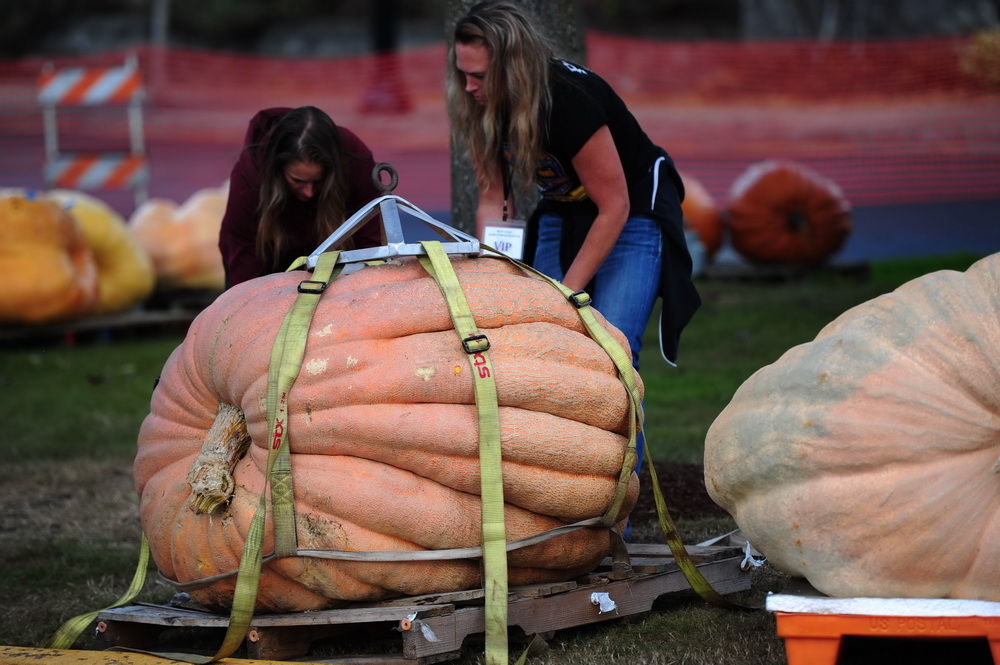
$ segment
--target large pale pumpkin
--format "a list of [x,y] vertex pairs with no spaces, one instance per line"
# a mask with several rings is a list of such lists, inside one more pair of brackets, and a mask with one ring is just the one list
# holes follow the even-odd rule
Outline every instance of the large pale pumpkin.
[[[437,550],[480,545],[481,513],[477,415],[468,355],[462,349],[438,286],[417,262],[409,259],[365,268],[335,280],[321,297],[308,338],[301,370],[289,396],[288,428],[299,547],[357,551]],[[185,582],[238,568],[248,527],[265,482],[262,473],[270,440],[264,405],[270,352],[279,325],[307,272],[265,275],[228,290],[199,315],[165,365],[140,432],[134,471],[142,522],[156,564],[167,578]],[[455,259],[454,266],[480,330],[489,337],[499,396],[507,538],[511,541],[604,513],[613,497],[627,447],[628,413],[626,393],[606,352],[585,334],[576,310],[552,286],[498,259]],[[287,611],[327,607],[349,601],[476,588],[483,583],[478,559],[394,563],[350,562],[292,557],[265,564],[257,609]],[[590,527],[509,554],[511,584],[570,579],[592,569],[609,551],[608,529]],[[228,430],[237,411],[243,414],[252,443],[232,473],[234,495],[224,511],[209,515],[196,511],[187,477],[197,478],[202,445],[218,414]],[[235,577],[190,593],[201,604],[224,607],[231,603]],[[639,485],[633,472],[620,520],[632,509]],[[269,522],[263,549],[271,551],[273,540]],[[621,345],[626,342],[616,329],[610,328]]]
[[167,199],[150,199],[137,208],[130,219],[129,224],[135,236],[152,258],[157,278],[157,288],[161,290],[196,289],[223,290],[225,277],[218,241],[228,193],[228,185],[218,188],[206,188],[195,192],[181,206]]
[[894,291],[849,310],[823,329],[814,341],[796,347],[746,380],[708,431],[705,450],[706,486],[714,500],[732,514],[750,542],[779,569],[808,579],[817,589],[831,596],[954,598],[1000,601],[1000,480],[997,463],[1000,441],[1000,253],[975,263],[965,272],[939,271],[914,280]]
[[97,314],[109,314],[121,312],[143,302],[152,293],[155,283],[155,276],[151,259],[146,251],[129,230],[125,219],[105,202],[93,196],[78,191],[57,189],[46,192],[45,196],[59,204],[79,222],[97,265],[99,288],[99,302],[96,310]]
[[72,319],[93,314],[98,302],[99,289],[96,263],[78,222],[55,203],[47,200],[14,195],[0,198],[0,272],[3,281],[0,290],[0,322],[39,324]]

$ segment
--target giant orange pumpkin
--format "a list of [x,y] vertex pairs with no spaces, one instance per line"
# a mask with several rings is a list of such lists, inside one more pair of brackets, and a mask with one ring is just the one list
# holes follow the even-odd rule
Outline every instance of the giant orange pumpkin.
[[727,221],[732,247],[743,257],[754,263],[799,266],[809,266],[823,263],[839,251],[851,232],[851,207],[837,184],[804,165],[785,160],[768,160],[750,166],[732,185],[727,210]]
[[1000,434],[1000,253],[974,263],[966,272],[938,271],[912,281],[894,291],[851,309],[824,328],[813,341],[794,348],[747,379],[709,429],[705,445],[706,487],[714,500],[731,513],[749,541],[779,569],[807,579],[819,590],[831,596],[950,598],[1000,601],[1000,487],[997,462]]
[[98,303],[99,289],[98,275],[95,261],[78,222],[53,201],[13,195],[0,198],[0,274],[3,280],[0,290],[0,321],[16,323],[37,324],[73,319],[93,314]]
[[[420,551],[479,546],[481,513],[478,426],[470,367],[437,284],[414,259],[366,267],[332,282],[320,300],[308,336],[301,370],[290,392],[287,428],[294,488],[297,535],[300,548],[366,551]],[[226,291],[193,322],[187,336],[166,362],[141,429],[134,469],[143,525],[156,564],[166,577],[183,583],[239,568],[249,523],[265,484],[263,472],[270,440],[265,410],[269,355],[281,322],[307,272],[291,272],[260,277]],[[455,259],[453,263],[479,329],[489,337],[498,393],[507,537],[511,541],[604,513],[614,495],[627,448],[629,413],[627,395],[606,352],[585,333],[575,308],[552,286],[499,259]],[[294,611],[334,606],[343,602],[475,588],[483,584],[479,559],[384,563],[290,557],[264,564],[257,610]],[[592,569],[609,551],[607,528],[588,527],[509,554],[511,585],[571,579]],[[206,515],[191,487],[204,487],[207,467],[227,456],[239,458],[231,472],[218,475],[233,494],[221,511]],[[231,605],[235,577],[190,592],[197,602],[217,608]],[[615,519],[623,519],[634,503],[639,483],[633,472],[623,510]],[[274,548],[269,521],[263,551]],[[223,439],[236,443],[221,456]],[[609,328],[626,350],[625,340],[616,329]]]

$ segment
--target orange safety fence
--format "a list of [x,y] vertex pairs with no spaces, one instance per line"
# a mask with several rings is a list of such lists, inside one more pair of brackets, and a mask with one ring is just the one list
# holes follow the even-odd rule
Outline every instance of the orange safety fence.
[[[655,41],[588,31],[586,64],[607,79],[628,103],[650,136],[673,155],[681,170],[700,180],[719,203],[725,202],[733,180],[751,163],[783,157],[803,162],[839,184],[853,205],[866,205],[1000,199],[1000,87],[968,70],[972,37],[822,43],[813,41],[731,42]],[[400,173],[399,194],[429,212],[450,210],[449,128],[444,104],[445,48],[443,42],[383,55],[302,58],[261,56],[181,48],[135,47],[147,94],[144,110],[146,142],[150,160],[150,195],[182,199],[199,188],[219,186],[227,177],[250,116],[260,107],[311,104],[326,109],[336,121],[358,133],[374,151],[377,160],[392,162]],[[0,186],[41,187],[43,157],[42,119],[36,94],[42,66],[119,67],[128,53],[115,51],[84,57],[0,61]],[[115,108],[60,113],[60,134],[67,149],[124,140]]]

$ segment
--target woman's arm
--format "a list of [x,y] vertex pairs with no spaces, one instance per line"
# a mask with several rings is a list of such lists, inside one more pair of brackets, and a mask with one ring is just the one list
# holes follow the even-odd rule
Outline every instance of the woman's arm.
[[627,184],[618,153],[608,126],[604,125],[595,132],[572,159],[572,164],[589,196],[597,206],[598,213],[577,255],[564,276],[563,284],[574,291],[584,289],[610,252],[627,220],[629,212],[629,202]]
[[220,230],[219,246],[226,277],[226,288],[262,275],[268,272],[256,255],[256,239],[258,227],[257,211],[259,196],[259,178],[248,176],[248,172],[254,170],[246,150],[231,173],[227,203]]

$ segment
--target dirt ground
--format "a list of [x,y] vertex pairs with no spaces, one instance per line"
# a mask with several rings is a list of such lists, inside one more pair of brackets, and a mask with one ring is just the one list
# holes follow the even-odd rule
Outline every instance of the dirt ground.
[[[703,466],[698,464],[661,461],[655,463],[655,471],[668,509],[673,519],[699,519],[711,517],[724,517],[728,514],[710,498],[705,487]],[[640,494],[636,505],[631,514],[631,519],[634,524],[639,524],[657,519],[652,487],[648,473],[642,473],[640,477],[641,485]]]

